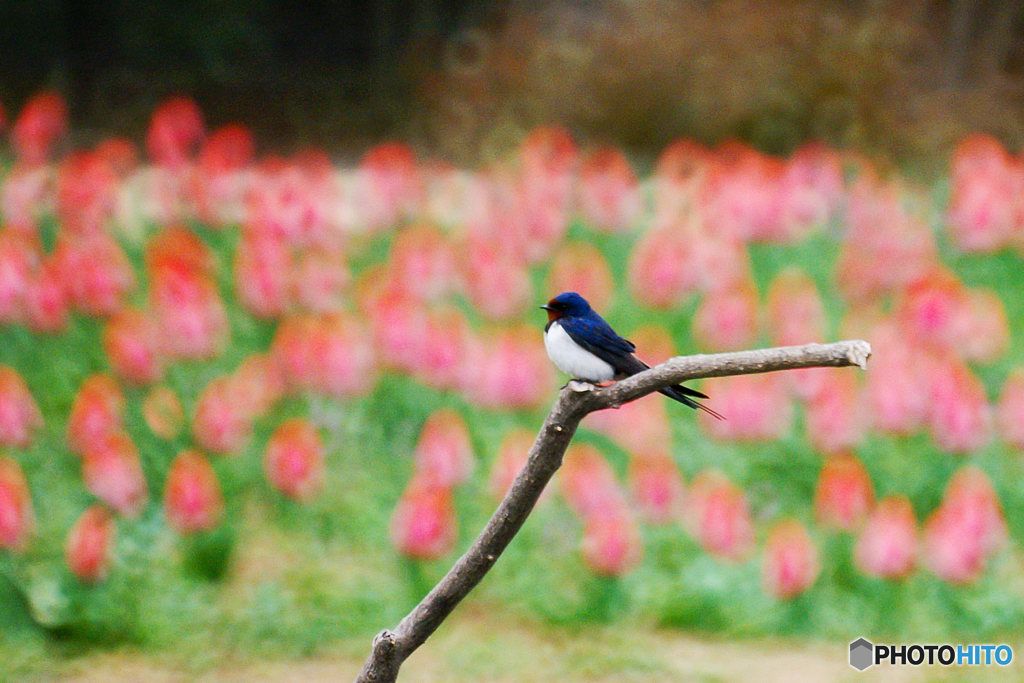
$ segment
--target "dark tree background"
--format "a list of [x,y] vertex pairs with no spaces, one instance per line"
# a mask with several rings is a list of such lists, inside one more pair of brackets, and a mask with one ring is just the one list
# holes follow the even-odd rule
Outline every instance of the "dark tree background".
[[[172,93],[189,93],[197,99],[211,125],[237,120],[251,125],[262,144],[282,150],[313,143],[344,155],[383,138],[398,137],[464,161],[468,151],[487,144],[500,118],[514,118],[517,130],[541,122],[562,122],[580,137],[601,136],[639,147],[657,148],[684,134],[712,143],[736,134],[772,151],[783,152],[807,137],[825,137],[827,142],[902,148],[889,129],[905,126],[905,121],[884,121],[909,92],[928,94],[916,110],[964,108],[962,93],[973,93],[977,111],[953,127],[972,130],[992,119],[995,107],[1024,106],[1024,5],[1017,0],[781,0],[765,3],[730,0],[646,0],[635,3],[598,0],[385,0],[379,2],[250,0],[34,0],[0,0],[0,102],[11,115],[34,90],[54,87],[68,97],[77,143],[108,133],[138,136],[158,100]],[[689,27],[688,16],[716,17],[724,6],[741,15],[764,15],[765,35],[740,40],[794,41],[792,21],[813,12],[823,17],[810,40],[836,62],[851,61],[850,76],[829,75],[825,86],[796,84],[781,105],[760,102],[752,91],[752,110],[727,119],[720,130],[701,125],[706,112],[676,102],[700,93],[701,83],[637,69],[627,48],[619,66],[648,88],[608,87],[593,72],[605,70],[611,42],[635,43],[638,27],[664,28],[669,41]],[[566,83],[535,67],[529,47],[562,40],[571,54],[586,39],[601,58],[578,68],[579,79]],[[445,73],[446,65],[459,50],[479,50],[481,34],[506,51],[489,48],[489,76]],[[876,43],[850,61],[827,35],[866,31]],[[1024,140],[1020,109],[991,130],[1013,148]],[[869,52],[885,53],[890,48],[908,66],[906,75],[880,74],[871,83],[861,75],[892,61],[888,52],[872,64]],[[709,55],[736,49],[697,37],[690,40]],[[795,70],[822,70],[819,62],[794,53]],[[838,105],[819,91],[847,78],[855,84],[838,83]],[[637,26],[621,26],[626,4],[636,16]],[[678,52],[682,67],[699,61],[694,54]],[[727,65],[718,81],[745,67]],[[534,91],[526,101],[513,93],[525,87]],[[912,146],[923,137],[916,130],[906,136]],[[843,119],[832,132],[830,117]],[[789,59],[784,50],[768,59]],[[735,86],[746,93],[751,81]]]

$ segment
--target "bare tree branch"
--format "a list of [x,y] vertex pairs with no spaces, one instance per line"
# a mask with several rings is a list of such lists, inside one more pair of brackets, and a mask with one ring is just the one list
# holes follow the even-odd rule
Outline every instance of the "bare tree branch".
[[374,640],[372,652],[356,679],[357,683],[388,683],[396,681],[399,669],[404,660],[431,635],[456,606],[482,579],[524,523],[547,483],[561,465],[563,456],[582,418],[594,411],[618,406],[663,388],[698,378],[759,373],[796,368],[857,366],[863,369],[871,352],[870,345],[863,341],[844,341],[833,343],[674,358],[653,368],[603,388],[574,380],[564,387],[531,449],[526,463],[492,517],[472,545],[453,567],[393,631],[383,630]]

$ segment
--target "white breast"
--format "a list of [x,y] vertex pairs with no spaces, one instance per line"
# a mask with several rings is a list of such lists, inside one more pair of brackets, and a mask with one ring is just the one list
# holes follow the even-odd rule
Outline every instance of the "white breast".
[[604,382],[611,381],[614,377],[614,370],[610,364],[576,344],[557,321],[549,326],[544,336],[545,346],[550,359],[560,370],[574,378],[594,382]]

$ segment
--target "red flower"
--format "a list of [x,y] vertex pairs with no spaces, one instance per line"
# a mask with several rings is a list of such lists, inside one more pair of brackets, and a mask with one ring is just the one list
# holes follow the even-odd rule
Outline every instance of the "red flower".
[[63,265],[51,256],[43,259],[39,267],[29,281],[24,300],[27,326],[35,332],[48,333],[58,333],[64,331],[67,325],[68,296],[64,281]]
[[234,277],[235,289],[242,304],[257,317],[269,319],[282,315],[286,309],[292,284],[292,260],[291,248],[281,239],[272,235],[253,233],[243,237],[236,249],[234,263]]
[[96,152],[76,152],[63,160],[58,169],[56,188],[56,209],[63,230],[76,237],[93,237],[104,233],[114,208],[118,180],[107,160]]
[[106,373],[96,373],[86,378],[80,386],[75,396],[68,419],[67,430],[67,439],[70,450],[74,453],[81,455],[95,442],[107,434],[119,430],[124,406],[124,397],[120,388],[114,379]]
[[787,519],[775,524],[769,532],[766,542],[762,570],[762,577],[765,589],[768,594],[780,599],[790,599],[803,593],[814,584],[820,572],[820,563],[817,550],[804,525],[797,520]]
[[819,475],[814,501],[815,515],[819,524],[846,531],[852,531],[866,518],[874,503],[874,494],[870,477],[860,460],[851,453],[843,452],[827,458]]
[[67,110],[63,98],[55,92],[44,91],[35,95],[26,103],[13,125],[11,133],[11,143],[20,162],[28,166],[35,166],[45,163],[51,152],[54,143],[67,129]]
[[42,256],[38,241],[34,236],[7,227],[0,231],[0,322],[12,323],[21,321],[25,312],[26,296],[30,287],[32,276]]
[[116,534],[116,524],[113,517],[103,505],[94,505],[83,512],[70,531],[65,546],[65,558],[70,571],[81,580],[88,583],[95,583],[103,580],[109,567],[111,550]]
[[826,454],[835,453],[856,446],[863,438],[866,425],[866,417],[861,396],[861,392],[854,374],[833,369],[817,369],[820,373],[817,389],[807,402],[805,416],[805,427],[809,443],[819,451]]
[[33,433],[43,425],[43,418],[39,408],[24,381],[15,369],[8,366],[0,366],[0,445],[11,447],[25,448],[30,445]]
[[158,330],[154,321],[146,312],[125,308],[109,319],[103,334],[102,344],[113,370],[120,378],[131,384],[138,385],[146,385],[160,380],[164,373],[164,360],[159,350]]
[[275,430],[268,441],[264,462],[264,468],[268,481],[279,491],[289,497],[299,501],[306,501],[316,494],[322,487],[324,475],[324,448],[316,427],[304,419],[295,418],[284,421]]
[[146,147],[150,156],[157,165],[177,169],[188,162],[205,133],[205,129],[199,108],[191,98],[179,96],[167,99],[157,108],[151,120],[146,139]]
[[706,349],[716,351],[737,350],[750,347],[756,338],[759,330],[759,314],[756,290],[751,282],[734,288],[715,290],[706,295],[694,315],[692,333],[695,340]]
[[164,508],[169,525],[180,533],[186,534],[213,529],[219,522],[223,512],[223,501],[215,472],[209,462],[201,453],[191,450],[183,450],[177,455],[170,468],[164,489]]
[[854,550],[854,562],[858,569],[868,575],[887,578],[903,578],[913,570],[918,550],[918,535],[915,515],[908,499],[901,495],[891,495],[879,500],[877,506],[869,515],[858,537]]
[[88,443],[82,455],[82,472],[86,487],[92,494],[123,515],[136,518],[147,501],[148,491],[137,450],[133,441],[125,432],[117,430],[104,433]]
[[0,460],[0,549],[21,550],[25,547],[28,535],[33,525],[33,510],[28,485],[18,461],[4,455]]

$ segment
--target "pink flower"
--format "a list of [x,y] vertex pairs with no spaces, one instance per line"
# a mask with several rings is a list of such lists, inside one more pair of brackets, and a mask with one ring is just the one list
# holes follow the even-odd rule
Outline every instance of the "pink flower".
[[267,478],[274,488],[290,498],[300,501],[307,501],[322,489],[324,474],[324,448],[318,431],[314,425],[303,419],[295,418],[283,421],[275,430],[268,441],[264,461],[264,467]]
[[269,319],[278,317],[284,313],[288,303],[291,286],[293,257],[290,248],[281,238],[267,234],[254,232],[244,236],[236,249],[234,261],[234,281],[239,300],[250,312],[260,318]]
[[366,204],[364,217],[371,233],[392,227],[403,217],[409,214],[420,201],[423,190],[422,180],[415,155],[409,147],[400,143],[387,143],[378,145],[367,152],[361,161],[359,169],[365,183],[363,200]]
[[110,433],[121,430],[121,417],[124,407],[124,396],[116,381],[107,373],[95,373],[84,380],[77,391],[69,414],[67,426],[67,439],[70,450],[81,456],[94,444]]
[[545,259],[561,240],[567,227],[574,179],[573,175],[578,155],[576,146],[567,132],[559,128],[539,127],[529,134],[520,148],[520,165],[516,188],[515,217],[524,239],[525,255],[528,262],[535,263]]
[[776,374],[742,375],[711,379],[703,384],[702,391],[713,397],[715,410],[724,416],[725,420],[718,420],[702,413],[697,416],[703,430],[715,439],[749,442],[768,441],[780,438],[790,431],[792,424],[792,402],[785,389],[785,381],[781,375]]
[[113,371],[123,380],[133,385],[146,385],[160,380],[164,373],[164,360],[160,352],[157,327],[153,319],[143,311],[125,308],[109,319],[103,334],[103,347]]
[[470,346],[474,343],[473,332],[465,316],[455,308],[427,311],[424,326],[424,335],[413,363],[412,373],[415,378],[424,384],[441,389],[456,389],[465,386],[470,370],[467,366]]
[[854,563],[860,571],[870,576],[898,579],[905,577],[913,570],[918,550],[918,539],[917,524],[913,510],[908,499],[901,495],[891,495],[879,500],[877,506],[869,515],[858,537],[854,550]]
[[584,221],[595,230],[606,233],[627,231],[637,221],[643,208],[643,198],[634,172],[625,156],[618,148],[609,146],[596,149],[585,155],[580,166],[577,193],[577,207]]
[[27,481],[18,462],[8,456],[0,456],[0,549],[5,549],[18,551],[23,550],[27,543],[27,539],[34,523],[32,503]]
[[0,207],[5,225],[26,237],[36,234],[38,220],[52,201],[52,170],[47,166],[31,166],[19,163],[6,174],[0,187]]
[[95,152],[76,152],[63,160],[58,169],[56,183],[56,209],[63,230],[76,237],[93,237],[104,233],[107,228],[107,222],[113,213],[118,180],[106,159]]
[[96,504],[90,507],[83,512],[69,532],[65,546],[65,557],[69,570],[80,580],[87,583],[95,583],[103,580],[109,568],[111,551],[116,535],[116,522],[105,506]]
[[628,268],[628,285],[633,298],[647,307],[665,309],[676,307],[688,299],[699,287],[701,280],[695,247],[689,236],[675,229],[648,230],[635,245],[631,253]]
[[817,579],[821,568],[817,550],[804,525],[795,519],[786,519],[775,524],[769,532],[766,542],[762,570],[762,578],[765,590],[769,595],[781,599],[791,599],[803,593],[812,586]]
[[960,328],[968,310],[967,290],[959,279],[951,272],[941,267],[936,267],[911,282],[901,291],[895,306],[895,317],[912,339],[923,345],[945,349],[953,347],[959,335]]
[[1004,546],[1008,538],[1008,529],[998,497],[988,477],[977,467],[965,466],[954,475],[948,484],[943,501],[925,522],[923,537],[923,555],[926,564],[933,573],[950,583],[971,583],[983,572],[988,558]]
[[574,444],[569,446],[565,453],[559,475],[559,489],[570,508],[583,520],[595,519],[627,508],[625,497],[611,468],[600,451],[592,446],[584,444]]
[[26,318],[26,324],[31,330],[41,333],[56,333],[63,332],[67,326],[68,296],[64,281],[65,275],[62,271],[62,264],[52,256],[43,259],[43,260],[29,281],[25,294],[24,303]]
[[1002,301],[996,292],[985,289],[973,289],[967,292],[961,320],[953,343],[957,353],[966,361],[982,363],[992,363],[1004,356],[1010,344],[1010,333],[1006,312]]
[[469,370],[468,374],[466,392],[473,401],[486,408],[534,409],[542,405],[551,397],[555,383],[554,370],[539,340],[537,329],[527,326],[513,326],[481,338],[467,356],[466,366]]
[[155,315],[164,354],[176,359],[209,359],[219,355],[227,343],[230,330],[226,311],[213,278],[205,273],[176,264],[158,267],[151,272],[150,293],[150,305]]
[[818,143],[811,142],[800,147],[785,161],[782,176],[779,180],[781,225],[784,234],[788,239],[801,238],[824,223],[837,212],[845,190],[840,155]]
[[631,455],[628,476],[630,494],[643,519],[649,522],[663,524],[678,519],[682,511],[685,492],[683,481],[678,468],[669,453],[665,444],[662,450]]
[[417,476],[426,480],[434,480],[441,487],[451,488],[467,481],[475,465],[473,450],[467,426],[459,414],[451,410],[441,409],[431,414],[424,425],[415,449],[415,459]]
[[930,412],[929,370],[925,351],[909,339],[891,322],[883,321],[875,326],[866,339],[872,344],[872,357],[866,372],[866,403],[875,428],[887,433],[905,435],[913,433],[922,427]]
[[805,426],[808,442],[821,453],[833,454],[855,446],[863,439],[866,426],[866,414],[856,376],[850,372],[844,372],[840,369],[821,369],[818,388],[806,403]]
[[315,313],[333,313],[340,310],[345,292],[351,280],[350,273],[344,255],[339,249],[311,246],[300,251],[296,256],[292,266],[291,295],[294,305],[303,310]]
[[23,379],[14,368],[0,365],[0,445],[8,447],[26,448],[31,444],[33,433],[43,426],[43,418],[39,408]]
[[779,188],[783,170],[782,161],[769,157],[742,143],[729,141],[719,148],[702,186],[701,202],[711,221],[724,233],[743,242],[758,241],[782,241],[791,237],[785,233],[781,214],[781,195]]
[[206,386],[197,399],[192,424],[192,434],[197,444],[208,451],[219,454],[227,454],[238,453],[246,444],[251,433],[252,423],[252,416],[247,413],[247,406],[239,399],[235,384],[230,376],[223,376],[213,380]]
[[491,320],[507,320],[520,314],[532,299],[531,283],[525,262],[505,243],[497,240],[471,236],[461,250],[463,256],[462,271],[466,294],[476,310]]
[[25,105],[14,122],[11,132],[11,143],[19,162],[29,166],[35,166],[45,163],[50,154],[55,141],[64,134],[67,128],[67,112],[65,102],[59,94],[49,91],[43,91],[33,96]]
[[931,364],[929,381],[931,410],[929,426],[933,440],[940,449],[955,453],[968,453],[978,451],[991,440],[993,426],[992,413],[984,387],[979,379],[963,362],[950,354],[935,358]]
[[692,482],[685,502],[684,523],[689,533],[698,540],[706,551],[715,556],[738,562],[746,558],[753,549],[754,531],[746,498],[743,492],[720,472],[712,470],[699,473]]
[[778,275],[773,281],[769,289],[765,306],[766,318],[773,343],[778,346],[797,345],[825,341],[826,318],[823,304],[814,281],[803,272],[795,268],[789,268]]
[[628,510],[621,508],[616,508],[584,519],[584,532],[581,544],[581,551],[585,564],[596,574],[603,576],[620,576],[627,573],[639,564],[642,552],[642,541],[635,520]]
[[909,196],[905,189],[893,183],[883,183],[873,174],[866,174],[856,181],[849,193],[848,230],[843,243],[835,276],[841,293],[850,303],[875,299],[920,277],[936,263],[936,251],[934,237],[923,219],[912,213],[907,205]]
[[126,433],[118,429],[104,433],[88,443],[82,454],[82,474],[87,490],[118,512],[129,517],[137,517],[148,499],[148,490],[135,444]]
[[272,346],[272,352],[284,375],[287,384],[295,391],[311,391],[327,393],[342,398],[361,395],[372,387],[376,378],[373,347],[366,331],[353,319],[339,314],[332,316],[295,316],[287,318],[279,325]]
[[962,252],[993,252],[1006,245],[1014,231],[1020,228],[1020,205],[1019,194],[1024,182],[1020,164],[1010,156],[998,140],[988,135],[974,134],[960,141],[954,152],[951,164],[951,188],[947,228],[954,242]]
[[393,274],[403,284],[403,289],[421,301],[435,300],[452,292],[456,288],[457,274],[457,259],[453,247],[439,230],[427,224],[417,223],[398,231],[391,249],[391,265]]
[[154,113],[147,133],[146,146],[149,155],[157,165],[177,170],[190,160],[197,146],[205,134],[205,128],[199,108],[191,98],[180,96],[166,99]]
[[171,465],[165,485],[163,502],[168,523],[171,527],[180,533],[186,534],[214,529],[218,524],[223,514],[223,500],[216,474],[207,458],[197,451],[183,450],[175,458]]
[[860,460],[853,453],[843,452],[827,458],[820,472],[815,492],[814,505],[816,521],[821,525],[845,531],[852,531],[860,525],[870,512],[874,504],[874,493],[870,477]]
[[752,282],[744,286],[722,290],[716,290],[706,295],[694,315],[692,333],[695,340],[707,350],[715,351],[738,350],[748,348],[752,345],[757,336],[759,328],[759,316],[757,294]]
[[359,287],[360,308],[369,322],[373,338],[375,352],[385,364],[395,369],[408,371],[415,367],[420,358],[427,334],[427,316],[424,308],[390,273],[380,270],[365,273]]
[[393,545],[403,556],[419,560],[437,559],[451,551],[457,538],[457,523],[450,489],[414,476],[401,496],[391,517],[390,534]]
[[997,409],[996,422],[1002,439],[1017,448],[1024,450],[1024,367],[1017,366],[1011,373],[1003,385],[1002,392]]
[[585,297],[596,310],[605,310],[609,305],[613,296],[614,283],[610,268],[601,252],[591,245],[579,242],[570,242],[560,247],[553,258],[548,276],[547,291],[553,295],[567,291],[575,291]]
[[94,236],[80,239],[60,238],[52,258],[59,264],[58,269],[62,274],[68,298],[73,307],[87,315],[101,317],[112,315],[121,309],[125,300],[136,284],[135,273],[126,255],[114,238],[106,234],[99,234]]
[[33,274],[42,256],[38,240],[31,236],[7,227],[0,231],[0,322],[10,323],[22,321],[25,312],[26,296],[29,290]]
[[251,174],[248,170],[253,158],[253,140],[250,131],[240,124],[229,124],[215,130],[202,145],[193,178],[193,194],[199,216],[205,223],[217,226],[223,226],[228,223],[240,223],[244,220],[245,196],[251,181]]

